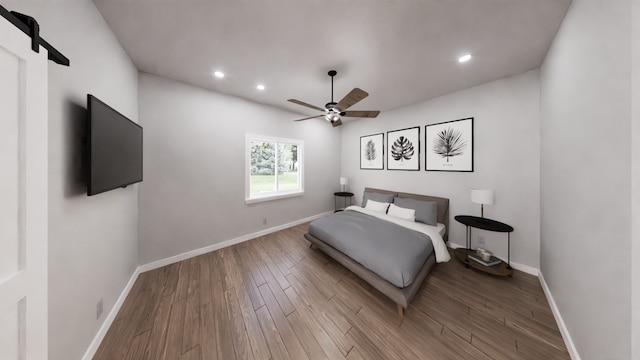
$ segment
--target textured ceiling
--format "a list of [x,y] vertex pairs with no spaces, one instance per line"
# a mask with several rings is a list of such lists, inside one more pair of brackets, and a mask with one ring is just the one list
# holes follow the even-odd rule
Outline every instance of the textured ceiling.
[[[309,115],[318,113],[285,100],[294,98],[322,107],[331,97],[328,70],[335,69],[335,98],[336,102],[354,87],[359,87],[371,94],[351,110],[390,110],[540,67],[570,4],[570,0],[93,0],[112,30],[139,70],[205,88]],[[457,57],[470,52],[474,57],[469,63],[458,64]],[[226,73],[225,79],[214,78],[211,74],[215,69]],[[265,91],[256,90],[257,83],[265,84]]]

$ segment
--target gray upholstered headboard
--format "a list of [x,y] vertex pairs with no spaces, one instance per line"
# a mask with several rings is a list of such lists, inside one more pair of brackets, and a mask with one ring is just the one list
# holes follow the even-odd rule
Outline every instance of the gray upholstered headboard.
[[443,238],[446,241],[448,241],[449,226],[449,199],[445,198],[425,195],[415,194],[409,193],[397,192],[386,190],[371,188],[365,188],[364,192],[373,192],[387,194],[392,194],[396,197],[403,198],[410,198],[418,200],[427,201],[435,201],[438,205],[438,213],[437,218],[438,222],[444,224],[446,227],[446,232]]

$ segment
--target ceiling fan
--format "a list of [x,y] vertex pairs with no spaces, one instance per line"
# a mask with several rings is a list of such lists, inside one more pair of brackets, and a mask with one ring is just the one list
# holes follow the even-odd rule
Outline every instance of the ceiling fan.
[[323,112],[325,114],[294,120],[295,121],[300,121],[323,117],[335,127],[342,125],[341,117],[376,118],[381,111],[373,110],[345,111],[349,108],[369,95],[368,93],[359,88],[355,88],[336,104],[333,99],[333,77],[337,74],[337,70],[330,70],[328,74],[331,78],[331,102],[325,104],[324,109],[295,99],[288,99],[288,101]]

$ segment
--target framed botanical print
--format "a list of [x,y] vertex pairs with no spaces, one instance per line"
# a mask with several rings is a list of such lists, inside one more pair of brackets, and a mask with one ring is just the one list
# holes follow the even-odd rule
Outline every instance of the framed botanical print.
[[405,129],[392,131],[387,132],[387,170],[409,170],[413,171],[420,170],[420,127],[414,127]]
[[384,169],[384,133],[376,134],[360,137],[360,169],[371,169],[380,170]]
[[474,118],[463,119],[428,125],[425,128],[425,169],[428,171],[441,171],[474,172],[473,152],[474,150],[473,137],[473,122]]

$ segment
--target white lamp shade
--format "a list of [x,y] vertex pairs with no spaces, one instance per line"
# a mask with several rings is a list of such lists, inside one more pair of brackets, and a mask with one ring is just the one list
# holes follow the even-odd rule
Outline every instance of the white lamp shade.
[[348,178],[344,177],[340,177],[340,185],[347,185],[348,183]]
[[472,189],[471,192],[471,201],[474,203],[488,205],[492,205],[493,203],[494,198],[494,194],[493,190],[485,189]]

